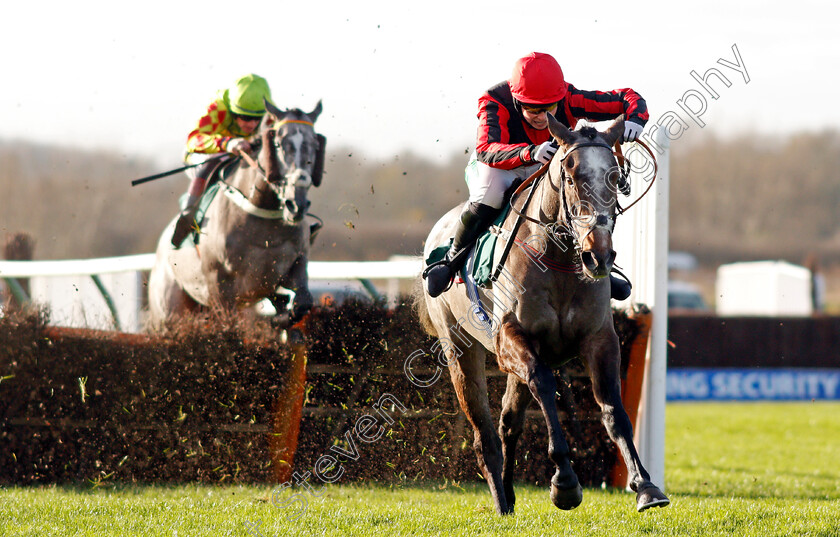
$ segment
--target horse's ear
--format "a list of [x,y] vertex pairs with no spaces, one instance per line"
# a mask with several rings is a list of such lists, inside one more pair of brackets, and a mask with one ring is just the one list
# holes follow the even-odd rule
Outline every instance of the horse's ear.
[[609,146],[611,147],[615,145],[616,141],[620,139],[624,132],[624,125],[625,117],[623,113],[622,115],[618,116],[602,135]]
[[278,108],[269,101],[268,99],[264,98],[264,103],[268,112],[278,120],[282,120],[289,111],[283,111]]
[[323,101],[319,100],[314,110],[313,111],[308,113],[307,115],[313,123],[315,122],[322,111],[322,102]]
[[572,131],[571,131],[551,114],[546,114],[548,121],[549,131],[554,138],[560,143],[564,145],[569,145],[573,142],[574,138]]

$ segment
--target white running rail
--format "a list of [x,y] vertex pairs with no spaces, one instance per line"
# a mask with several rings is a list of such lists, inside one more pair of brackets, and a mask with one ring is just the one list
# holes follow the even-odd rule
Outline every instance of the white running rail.
[[[76,260],[44,261],[0,261],[0,278],[19,278],[61,276],[75,276],[96,275],[123,272],[150,271],[154,262],[155,254],[139,254],[130,256]],[[311,261],[308,265],[309,278],[318,280],[331,279],[407,279],[416,277],[423,268],[419,259],[387,261],[337,262],[325,262]]]

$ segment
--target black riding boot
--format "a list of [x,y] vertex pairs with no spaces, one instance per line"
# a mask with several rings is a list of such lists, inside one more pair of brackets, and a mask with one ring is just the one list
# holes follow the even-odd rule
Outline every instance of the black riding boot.
[[207,185],[208,179],[217,168],[227,159],[225,157],[220,161],[210,161],[201,163],[196,169],[195,175],[190,184],[188,191],[188,199],[184,208],[181,212],[176,223],[171,240],[171,244],[175,247],[179,247],[195,226],[195,218],[199,201]]
[[198,201],[201,196],[195,196],[191,194],[188,199],[186,206],[180,213],[173,232],[171,243],[175,248],[179,247],[189,234],[195,225],[195,218],[198,206]]
[[630,296],[632,288],[632,284],[623,273],[617,272],[621,277],[617,276],[613,273],[610,273],[611,298],[621,302]]
[[323,223],[319,221],[310,224],[310,237],[309,239],[310,245],[313,245],[316,237],[319,232],[323,227]]
[[443,261],[430,267],[425,274],[426,280],[426,290],[431,297],[437,297],[449,288],[454,277],[464,264],[466,255],[458,255],[464,248],[468,248],[487,228],[499,213],[499,209],[494,208],[487,205],[472,202],[466,206],[460,217],[458,226],[455,232],[453,242]]

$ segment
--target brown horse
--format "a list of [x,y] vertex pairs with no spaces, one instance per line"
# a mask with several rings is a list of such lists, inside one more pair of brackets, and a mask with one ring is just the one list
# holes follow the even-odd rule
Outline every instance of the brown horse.
[[[221,188],[207,209],[196,244],[174,249],[170,243],[175,219],[165,229],[158,243],[155,262],[149,281],[150,327],[157,328],[178,315],[208,306],[230,309],[249,306],[268,297],[282,315],[287,309],[291,320],[299,318],[312,306],[312,297],[308,289],[307,264],[310,245],[310,225],[305,219],[310,202],[306,196],[311,185],[319,186],[323,166],[324,138],[315,132],[314,124],[322,110],[320,101],[312,112],[305,113],[298,109],[280,110],[266,102],[268,112],[259,130],[261,144],[254,167],[245,160],[235,161],[233,170],[221,183]],[[286,294],[277,295],[279,286],[295,294],[291,302]]]
[[[478,290],[478,300],[469,298],[464,284],[456,284],[438,298],[422,297],[417,305],[425,330],[439,339],[460,404],[474,430],[474,450],[499,514],[512,513],[515,501],[513,478],[515,445],[522,431],[525,412],[532,397],[538,402],[547,424],[549,456],[556,468],[551,481],[550,498],[559,509],[573,509],[582,502],[582,489],[570,463],[570,451],[561,427],[555,400],[556,386],[553,370],[573,358],[581,358],[588,367],[596,400],[601,407],[603,424],[624,458],[639,511],[669,504],[668,498],[651,482],[634,446],[632,426],[620,398],[620,349],[611,314],[609,273],[616,255],[611,246],[616,214],[616,182],[620,176],[611,148],[623,131],[623,117],[615,121],[603,134],[590,127],[571,132],[549,114],[550,132],[561,147],[543,176],[532,183],[531,202],[523,209],[522,199],[516,195],[511,203],[524,214],[522,224],[511,238],[511,218],[502,226],[501,237],[515,241],[492,288]],[[489,406],[485,372],[485,352],[495,354],[500,369],[508,374],[498,432],[494,428]],[[462,208],[456,207],[437,222],[426,241],[426,258],[433,248],[449,241]],[[495,264],[502,258],[502,248],[495,248]]]

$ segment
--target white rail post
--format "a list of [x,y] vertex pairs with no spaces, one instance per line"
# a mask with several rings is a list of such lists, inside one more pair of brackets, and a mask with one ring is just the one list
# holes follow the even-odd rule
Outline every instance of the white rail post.
[[652,481],[664,489],[665,485],[665,425],[667,370],[668,299],[667,294],[668,268],[670,161],[670,141],[663,128],[657,132],[656,143],[665,150],[663,155],[657,155],[659,173],[653,190],[652,208],[648,211],[648,232],[652,233],[653,249],[653,269],[649,274],[652,286],[652,303],[655,307],[653,314],[645,380],[643,387],[643,402],[639,419],[637,434],[642,460],[646,462]]
[[[618,254],[616,261],[633,282],[633,291],[629,300],[616,305],[631,307],[642,303],[652,310],[652,323],[639,411],[635,431],[635,441],[640,457],[655,484],[665,488],[665,419],[667,352],[667,282],[669,187],[669,141],[661,128],[655,137],[655,144],[648,144],[654,152],[659,168],[657,177],[651,190],[639,203],[618,219],[614,239],[614,246]],[[635,195],[640,195],[649,184],[643,177],[651,178],[644,171],[649,158],[645,158],[641,149],[633,150],[625,152],[634,165],[631,183]]]

